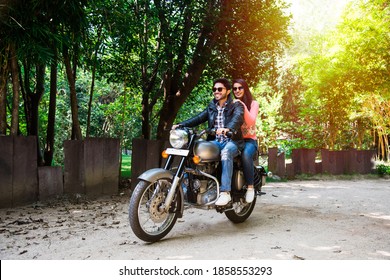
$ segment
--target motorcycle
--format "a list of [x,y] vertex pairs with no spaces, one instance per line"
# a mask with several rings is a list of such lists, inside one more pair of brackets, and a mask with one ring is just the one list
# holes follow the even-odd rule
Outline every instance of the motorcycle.
[[212,142],[203,139],[206,134],[215,134],[215,131],[203,130],[199,133],[189,128],[180,127],[176,130],[171,130],[169,140],[171,147],[163,151],[162,155],[166,160],[164,168],[154,168],[146,171],[138,177],[139,181],[131,196],[129,206],[129,221],[134,234],[140,239],[146,242],[156,242],[163,238],[171,231],[177,220],[183,216],[184,205],[207,210],[214,209],[220,213],[224,213],[229,220],[234,223],[241,223],[248,219],[255,206],[257,197],[265,194],[261,189],[268,175],[263,166],[254,166],[255,182],[255,198],[250,204],[245,201],[246,186],[240,156],[234,158],[231,192],[232,200],[226,206],[216,206],[215,204],[220,192],[219,188],[221,180],[221,165],[219,148]]

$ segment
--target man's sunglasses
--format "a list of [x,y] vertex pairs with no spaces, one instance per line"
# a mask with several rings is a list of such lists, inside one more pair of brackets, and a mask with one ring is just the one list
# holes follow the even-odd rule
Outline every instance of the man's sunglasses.
[[214,87],[212,88],[213,92],[218,92],[216,91],[221,92],[222,92],[223,89],[225,89],[225,87],[217,87],[219,88]]
[[243,90],[245,88],[242,86],[238,87],[233,87],[234,92],[235,91],[239,90]]

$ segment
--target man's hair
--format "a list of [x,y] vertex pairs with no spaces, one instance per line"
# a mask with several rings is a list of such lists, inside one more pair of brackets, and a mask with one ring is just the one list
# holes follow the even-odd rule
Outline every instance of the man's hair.
[[215,85],[217,83],[222,83],[227,90],[231,90],[231,84],[229,80],[225,78],[219,78],[215,80],[214,81],[213,85]]

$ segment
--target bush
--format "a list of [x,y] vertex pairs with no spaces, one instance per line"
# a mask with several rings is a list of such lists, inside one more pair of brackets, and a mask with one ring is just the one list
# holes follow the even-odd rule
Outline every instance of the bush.
[[382,176],[386,175],[390,175],[390,166],[382,164],[378,164],[380,165],[377,165],[377,173]]

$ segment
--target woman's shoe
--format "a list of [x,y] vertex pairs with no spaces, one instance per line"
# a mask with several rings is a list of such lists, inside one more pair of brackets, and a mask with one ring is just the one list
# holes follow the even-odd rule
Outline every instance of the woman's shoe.
[[254,189],[255,188],[248,188],[245,196],[245,199],[247,203],[251,203],[254,199],[255,194]]

